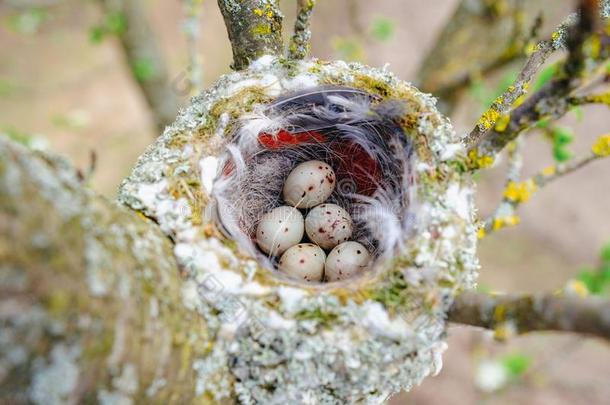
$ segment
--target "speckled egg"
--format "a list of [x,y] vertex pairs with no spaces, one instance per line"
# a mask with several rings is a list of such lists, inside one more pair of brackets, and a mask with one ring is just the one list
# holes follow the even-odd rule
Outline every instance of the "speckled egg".
[[352,241],[348,241],[340,244],[333,249],[328,256],[325,265],[325,281],[337,281],[349,278],[361,272],[370,262],[370,255],[367,249],[360,243]]
[[257,226],[256,235],[256,241],[261,250],[268,254],[275,256],[282,254],[289,248],[300,242],[303,236],[304,230],[304,221],[303,216],[300,211],[292,207],[286,206],[280,206],[263,215]]
[[283,197],[287,204],[291,205],[298,208],[309,208],[322,203],[327,200],[334,190],[336,181],[334,170],[327,163],[316,160],[312,160],[297,165],[290,173],[285,182],[283,190]]
[[279,270],[293,278],[310,282],[317,282],[322,281],[324,270],[324,266],[326,254],[320,247],[310,243],[305,243],[296,245],[288,249],[281,257],[279,263]]
[[346,241],[351,237],[353,229],[352,219],[347,211],[341,207],[335,204],[327,203],[314,207],[308,214],[305,220],[305,230],[310,240],[325,249],[331,249],[340,243]]

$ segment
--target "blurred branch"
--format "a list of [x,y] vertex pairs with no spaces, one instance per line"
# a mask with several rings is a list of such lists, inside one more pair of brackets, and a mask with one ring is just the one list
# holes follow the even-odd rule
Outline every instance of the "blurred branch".
[[490,0],[462,0],[443,29],[438,39],[429,52],[419,69],[417,82],[422,90],[432,93],[440,98],[441,105],[447,114],[453,107],[460,91],[469,85],[473,76],[485,74],[505,66],[514,60],[524,57],[524,50],[542,22],[534,17],[539,13],[541,0],[510,0],[506,1]]
[[199,94],[203,89],[203,70],[201,57],[198,46],[201,33],[200,24],[203,0],[183,0],[185,13],[184,30],[187,41],[189,56],[189,64],[188,68],[189,74],[189,86],[188,93],[192,96]]
[[281,55],[283,51],[282,28],[283,16],[279,8],[278,0],[245,0],[238,2],[231,0],[218,0],[218,4],[224,19],[228,34],[232,47],[234,60],[231,67],[235,70],[245,69],[254,60],[266,54],[275,55]]
[[157,132],[160,134],[168,124],[174,121],[179,107],[178,97],[171,85],[165,60],[154,38],[154,34],[146,17],[145,5],[142,0],[100,0],[108,13],[116,13],[124,17],[126,26],[123,32],[118,33],[119,40],[134,78],[135,78],[152,113]]
[[[514,175],[509,175],[507,185],[501,202],[498,207],[492,215],[484,221],[479,233],[479,237],[484,237],[490,233],[511,225],[515,225],[519,223],[519,219],[516,215],[516,210],[521,204],[526,202],[531,198],[532,194],[553,181],[563,177],[597,160],[610,156],[610,135],[603,135],[592,145],[590,153],[580,158],[567,163],[562,163],[548,167],[529,179],[521,182]],[[523,141],[520,137],[517,142]]]
[[[553,295],[555,294],[538,295],[516,294],[498,295],[470,292],[463,292],[455,301],[448,315],[448,321],[456,323],[470,325],[495,330],[501,329],[520,334],[539,331],[554,331],[571,332],[595,336],[610,340],[610,300],[593,297],[584,298]],[[502,337],[504,333],[500,333],[498,337]]]
[[[473,162],[473,169],[481,168],[480,162],[487,163],[512,140],[542,119],[549,118],[555,120],[562,116],[568,111],[569,105],[568,101],[574,91],[587,82],[586,76],[590,76],[600,69],[605,69],[604,64],[610,54],[610,39],[606,33],[596,33],[599,17],[599,3],[595,0],[581,0],[578,14],[553,35],[552,43],[555,49],[564,44],[568,51],[568,56],[560,65],[558,72],[548,83],[530,97],[522,101],[528,82],[522,82],[523,78],[532,77],[530,73],[522,74],[516,83],[510,87],[504,96],[508,102],[501,97],[483,115],[473,130],[465,140],[470,149],[470,157]],[[510,108],[514,108],[509,113],[504,112]],[[486,156],[490,159],[480,159]]]
[[[173,255],[173,245],[155,223],[128,209],[97,195],[83,186],[76,171],[65,161],[55,156],[38,153],[0,136],[0,307],[0,328],[4,337],[0,343],[3,362],[0,383],[0,403],[77,403],[102,402],[104,392],[115,402],[117,397],[144,403],[190,403],[195,400],[197,375],[191,364],[207,353],[206,345],[191,342],[205,342],[206,326],[200,315],[183,304],[181,276]],[[136,382],[133,388],[119,387],[118,378]],[[7,353],[19,353],[7,362]]]
[[297,16],[294,27],[294,32],[289,45],[288,52],[288,57],[292,59],[303,59],[310,53],[311,43],[310,45],[311,37],[310,21],[316,1],[317,0],[297,0]]

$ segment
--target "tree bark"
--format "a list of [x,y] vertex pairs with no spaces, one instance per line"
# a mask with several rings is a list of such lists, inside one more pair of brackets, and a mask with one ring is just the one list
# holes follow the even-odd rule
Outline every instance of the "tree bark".
[[183,306],[181,296],[181,277],[174,259],[170,240],[163,235],[155,223],[84,188],[76,172],[63,160],[31,151],[0,136],[0,298],[0,403],[76,403],[126,398],[141,402],[186,403],[194,399],[195,374],[191,363],[208,350],[202,344],[206,329],[201,317]]
[[235,70],[241,70],[247,68],[250,62],[266,54],[279,55],[283,52],[282,27],[283,16],[279,8],[278,0],[244,0],[238,2],[234,0],[218,0],[218,4],[223,15],[232,47],[234,60],[231,67]]
[[509,332],[522,333],[541,331],[552,331],[575,332],[610,339],[610,300],[593,297],[584,298],[541,294],[535,295],[520,294],[497,295],[469,292],[465,292],[458,297],[448,315],[449,321],[457,323],[481,327],[488,329],[508,328]]

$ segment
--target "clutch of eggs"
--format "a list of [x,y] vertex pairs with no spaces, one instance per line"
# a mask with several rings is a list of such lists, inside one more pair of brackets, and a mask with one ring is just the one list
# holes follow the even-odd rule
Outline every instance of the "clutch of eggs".
[[[368,251],[361,243],[349,241],[353,231],[353,222],[348,212],[343,208],[335,204],[325,202],[331,195],[335,188],[336,179],[334,171],[327,163],[316,160],[302,162],[292,170],[284,183],[283,192],[284,201],[291,206],[278,206],[262,216],[256,230],[256,242],[261,250],[271,256],[280,256],[278,270],[288,275],[307,282],[336,281],[348,278],[363,270],[371,259]],[[305,219],[297,208],[305,209],[312,208]],[[312,243],[300,243],[305,232]],[[323,249],[331,250],[328,257]]]

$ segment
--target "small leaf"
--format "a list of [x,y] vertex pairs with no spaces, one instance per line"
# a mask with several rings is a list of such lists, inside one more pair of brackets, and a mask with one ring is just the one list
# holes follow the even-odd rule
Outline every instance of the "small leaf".
[[124,33],[127,27],[127,21],[125,17],[122,13],[111,13],[107,15],[106,20],[105,27],[107,30],[109,32],[116,35],[120,35]]
[[610,243],[609,243],[602,247],[601,254],[600,253],[602,261],[605,264],[610,264]]
[[584,118],[584,114],[583,110],[581,106],[575,106],[571,108],[570,111],[574,113],[576,118],[577,122],[582,122]]
[[574,140],[574,136],[572,130],[568,128],[564,127],[556,126],[558,127],[553,128],[553,139],[554,145],[559,147],[564,146],[570,144]]
[[564,146],[560,146],[556,145],[553,148],[553,155],[554,159],[558,162],[565,162],[569,160],[572,156],[571,152],[567,150]]
[[101,26],[95,26],[90,28],[89,33],[89,39],[91,43],[98,44],[102,42],[106,35],[106,30]]
[[584,283],[590,293],[594,295],[598,295],[601,293],[603,284],[597,272],[589,269],[585,269],[577,275],[576,279]]
[[372,22],[370,30],[373,38],[378,41],[382,42],[390,40],[393,36],[395,31],[395,24],[392,20],[382,17],[376,17]]
[[516,353],[514,354],[508,355],[502,358],[501,361],[502,364],[510,376],[515,378],[520,376],[524,374],[529,368],[533,360],[528,356],[520,353]]
[[148,81],[154,76],[155,72],[154,64],[151,60],[147,58],[143,58],[138,60],[134,63],[133,70],[135,77],[140,81]]
[[551,121],[549,120],[551,119],[541,119],[534,125],[538,128],[543,129],[548,127]]

